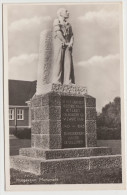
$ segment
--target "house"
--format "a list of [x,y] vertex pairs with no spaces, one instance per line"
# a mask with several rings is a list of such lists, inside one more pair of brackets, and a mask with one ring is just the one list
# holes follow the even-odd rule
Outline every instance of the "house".
[[29,81],[13,80],[9,80],[9,123],[10,133],[14,131],[15,129],[30,128],[31,126],[31,121],[29,105],[29,100],[32,98],[36,91],[36,81]]

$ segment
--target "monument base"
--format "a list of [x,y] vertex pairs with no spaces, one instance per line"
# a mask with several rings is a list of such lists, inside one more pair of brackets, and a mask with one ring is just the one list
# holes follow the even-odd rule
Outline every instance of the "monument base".
[[106,147],[93,147],[89,148],[78,148],[69,149],[47,150],[28,148],[20,149],[20,155],[11,157],[11,163],[10,167],[14,169],[35,174],[36,175],[40,175],[44,178],[47,179],[51,178],[54,179],[60,176],[60,174],[64,175],[69,174],[70,176],[77,172],[78,172],[79,176],[84,170],[89,171],[97,169],[119,168],[121,167],[121,156],[119,155],[111,155],[111,149]]
[[31,148],[20,149],[20,154],[17,156],[11,156],[11,163],[10,167],[14,169],[35,174],[36,175],[41,175],[42,178],[49,179],[55,179],[62,180],[59,178],[63,177],[63,184],[67,175],[70,179],[71,184],[71,179],[75,174],[80,177],[83,173],[86,174],[92,170],[98,171],[100,169],[121,168],[121,155],[112,155],[110,148],[102,147],[97,147],[96,124],[96,99],[87,94],[87,91],[85,87],[81,87],[74,85],[70,85],[50,84],[49,86],[45,86],[44,90],[45,94],[35,95],[32,99],[30,104],[31,116]]

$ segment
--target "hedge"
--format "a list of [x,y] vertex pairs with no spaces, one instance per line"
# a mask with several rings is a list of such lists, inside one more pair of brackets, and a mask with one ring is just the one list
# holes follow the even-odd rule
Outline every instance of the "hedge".
[[110,128],[104,127],[101,127],[97,128],[97,139],[100,140],[120,140],[121,138],[121,130],[116,128]]
[[21,128],[19,129],[16,130],[16,129],[11,130],[13,129],[9,130],[11,131],[11,135],[13,131],[13,135],[20,139],[31,139],[31,128]]

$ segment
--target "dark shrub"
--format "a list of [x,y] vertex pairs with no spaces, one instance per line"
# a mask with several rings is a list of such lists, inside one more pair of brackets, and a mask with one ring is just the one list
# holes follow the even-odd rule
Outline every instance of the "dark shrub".
[[116,128],[101,127],[100,127],[98,128],[97,129],[97,139],[100,140],[120,140],[121,138],[121,130]]
[[17,138],[22,139],[31,139],[31,128],[21,128],[16,130],[15,128],[14,134]]

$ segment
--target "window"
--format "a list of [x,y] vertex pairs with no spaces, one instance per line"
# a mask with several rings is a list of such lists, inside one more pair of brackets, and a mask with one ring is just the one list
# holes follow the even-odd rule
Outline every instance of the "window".
[[17,120],[24,120],[24,110],[22,109],[17,109]]
[[14,109],[9,109],[9,120],[14,120]]

